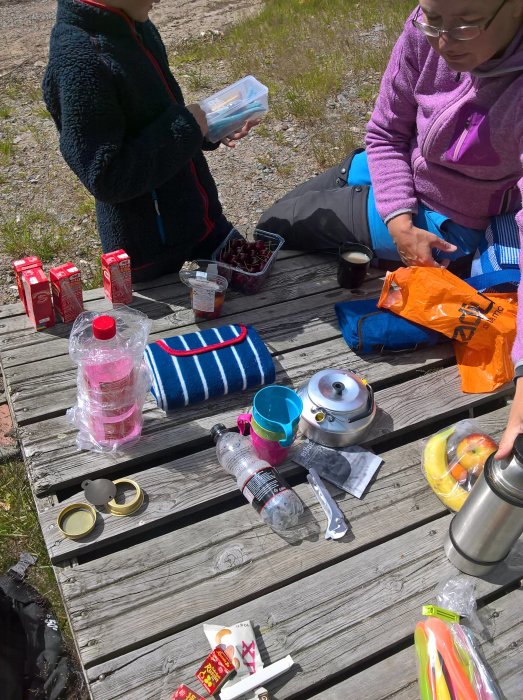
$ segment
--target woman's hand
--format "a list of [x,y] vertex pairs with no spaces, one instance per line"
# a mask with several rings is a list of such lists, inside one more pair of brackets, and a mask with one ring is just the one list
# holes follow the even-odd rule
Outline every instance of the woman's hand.
[[205,113],[200,106],[200,104],[192,104],[186,105],[187,110],[191,113],[197,122],[202,132],[204,138],[208,135],[208,128],[207,119]]
[[241,129],[223,138],[221,141],[222,144],[230,148],[234,148],[236,145],[236,141],[240,140],[247,135],[252,128],[260,123],[261,119],[250,119],[252,120],[247,120],[241,128]]
[[444,259],[439,263],[435,261],[432,255],[432,249],[435,248],[450,253],[457,250],[456,246],[427,231],[413,225],[411,214],[406,213],[399,215],[388,222],[387,227],[404,265],[409,266],[447,267],[450,261],[449,259]]
[[498,450],[495,455],[495,459],[503,459],[509,456],[512,450],[515,439],[521,433],[523,433],[523,379],[517,381],[516,390],[512,404],[506,429],[500,442]]

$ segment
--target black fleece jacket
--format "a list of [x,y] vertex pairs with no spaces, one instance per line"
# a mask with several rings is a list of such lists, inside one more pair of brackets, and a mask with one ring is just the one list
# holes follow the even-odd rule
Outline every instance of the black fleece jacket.
[[207,256],[231,228],[223,216],[215,184],[201,149],[217,147],[205,141],[196,120],[186,108],[180,88],[169,69],[166,51],[159,34],[152,22],[135,23],[120,10],[100,5],[93,0],[58,0],[57,20],[51,35],[49,61],[43,82],[44,99],[60,133],[60,149],[67,163],[95,198],[99,232],[104,253],[123,247],[131,257],[134,280],[147,279],[179,269],[186,259]]

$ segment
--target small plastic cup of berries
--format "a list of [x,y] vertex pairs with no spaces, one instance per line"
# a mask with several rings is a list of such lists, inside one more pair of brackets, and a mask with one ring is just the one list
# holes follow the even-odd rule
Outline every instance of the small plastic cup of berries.
[[221,314],[224,299],[228,284],[228,280],[217,273],[217,263],[212,263],[208,266],[206,271],[196,270],[181,270],[179,274],[181,281],[189,287],[190,293],[191,305],[195,320],[198,322],[215,319]]
[[260,230],[254,231],[254,240],[248,241],[234,228],[212,255],[212,259],[217,262],[221,274],[220,264],[222,265],[225,273],[229,278],[229,287],[245,294],[253,294],[258,292],[264,285],[272,269],[278,253],[284,242],[282,236]]

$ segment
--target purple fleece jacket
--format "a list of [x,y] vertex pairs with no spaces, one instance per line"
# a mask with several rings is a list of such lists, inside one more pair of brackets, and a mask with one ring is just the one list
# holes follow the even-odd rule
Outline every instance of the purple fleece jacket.
[[[518,32],[502,57],[489,60],[470,73],[456,74],[432,48],[424,35],[411,24],[413,13],[408,19],[385,71],[376,105],[368,125],[366,141],[369,166],[378,213],[386,222],[399,213],[416,212],[418,201],[464,226],[486,230],[491,216],[506,212],[516,212],[523,250],[523,213],[521,207],[523,187],[523,28]],[[523,283],[519,289],[518,332],[513,351],[514,362],[523,361]],[[519,263],[523,269],[523,254]]]

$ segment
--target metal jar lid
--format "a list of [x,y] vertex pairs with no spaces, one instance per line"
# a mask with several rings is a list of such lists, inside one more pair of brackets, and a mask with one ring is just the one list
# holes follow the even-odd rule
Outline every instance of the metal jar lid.
[[349,417],[360,413],[368,404],[368,390],[366,384],[356,375],[348,370],[338,369],[326,369],[318,372],[312,376],[307,385],[307,391],[309,399],[315,406],[324,408],[329,412],[343,413]]
[[57,523],[59,529],[65,537],[75,540],[87,536],[95,527],[97,515],[96,511],[91,505],[84,503],[73,503],[64,507],[58,514]]
[[120,486],[120,491],[122,492],[131,490],[131,499],[122,503],[118,503],[114,498],[107,503],[107,507],[112,515],[119,516],[131,515],[141,507],[144,501],[144,494],[138,483],[130,479],[124,478],[113,481],[116,487]]

